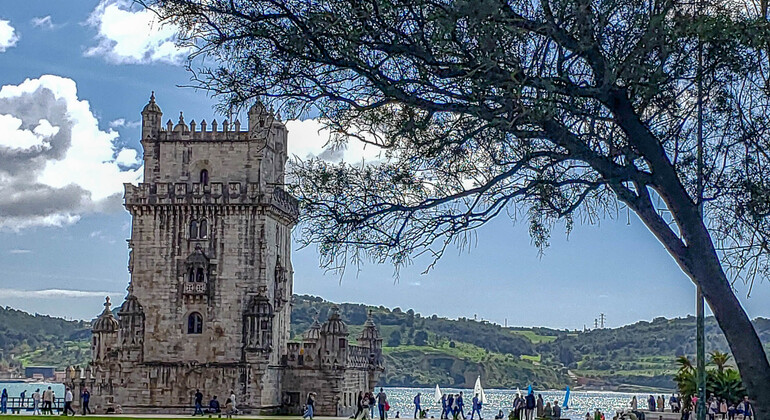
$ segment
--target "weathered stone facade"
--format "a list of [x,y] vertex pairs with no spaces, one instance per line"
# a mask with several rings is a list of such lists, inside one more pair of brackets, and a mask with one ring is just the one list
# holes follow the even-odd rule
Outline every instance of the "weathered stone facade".
[[181,113],[177,124],[161,125],[162,113],[153,96],[142,112],[142,145],[144,149],[144,182],[138,185],[125,184],[125,207],[132,217],[129,259],[130,281],[127,297],[114,318],[108,297],[103,313],[93,325],[93,361],[85,370],[77,369],[69,371],[69,383],[77,389],[88,385],[92,394],[92,406],[100,410],[120,405],[123,412],[177,412],[191,407],[196,387],[209,398],[217,394],[223,401],[233,389],[239,409],[248,412],[299,412],[308,392],[318,393],[316,411],[322,415],[345,415],[355,409],[354,394],[373,389],[382,371],[381,337],[370,319],[356,346],[349,343],[347,328],[335,310],[323,325],[316,323],[300,342],[289,342],[293,271],[291,263],[291,231],[298,217],[298,202],[283,189],[287,149],[287,130],[278,117],[258,103],[248,111],[248,130],[241,131],[240,122],[223,122],[220,132],[215,119],[208,131],[206,122],[186,124]]

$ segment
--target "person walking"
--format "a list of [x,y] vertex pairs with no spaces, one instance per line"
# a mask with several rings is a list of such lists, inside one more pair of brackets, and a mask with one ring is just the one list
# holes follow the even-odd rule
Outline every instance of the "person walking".
[[361,408],[361,420],[371,420],[370,412],[371,396],[369,392],[365,392],[360,400]]
[[236,396],[233,389],[230,392],[230,398],[232,402],[232,408],[234,413],[237,413],[238,409],[237,408],[236,400]]
[[633,396],[631,400],[630,405],[632,410],[635,411],[638,409],[638,404],[637,397],[635,396]]
[[234,412],[234,407],[233,400],[229,397],[226,401],[225,408],[226,418],[232,418],[232,416]]
[[474,417],[477,412],[478,414],[479,420],[484,420],[482,419],[481,410],[481,402],[479,398],[479,393],[475,394],[472,400],[472,405],[471,420],[474,420]]
[[536,400],[532,391],[525,397],[525,416],[526,420],[533,420],[534,416],[534,412],[536,405]]
[[8,396],[7,389],[4,388],[2,391],[2,394],[0,394],[0,414],[7,414],[7,410]]
[[374,391],[373,391],[369,393],[369,402],[370,418],[374,419],[374,411],[376,404],[375,396]]
[[196,389],[196,393],[194,395],[194,411],[193,416],[199,414],[203,416],[202,404],[203,396],[199,389]]
[[44,414],[53,415],[53,409],[52,405],[53,401],[53,392],[50,386],[43,392],[43,408],[42,412]]
[[376,398],[377,400],[377,404],[380,416],[380,420],[385,420],[386,418],[386,405],[388,404],[386,395],[383,388],[381,388],[379,393],[378,393]]
[[33,415],[41,415],[40,406],[41,400],[41,396],[39,388],[32,394],[33,406]]
[[306,403],[306,409],[303,415],[303,418],[308,418],[312,420],[313,419],[314,411],[315,393],[311,391],[308,395]]
[[357,408],[357,410],[354,415],[354,419],[358,419],[361,415],[363,410],[363,398],[364,394],[363,391],[359,391],[356,402]]
[[66,386],[65,390],[63,415],[66,416],[71,412],[74,417],[76,414],[75,410],[72,407],[72,403],[74,398],[73,394],[70,388]]
[[82,411],[84,416],[91,413],[89,405],[90,399],[90,392],[87,387],[84,387],[81,394],[82,404]]
[[416,419],[421,418],[420,414],[421,408],[420,402],[421,393],[418,392],[414,398],[413,402],[415,406],[414,415],[414,419]]
[[446,419],[447,417],[447,395],[443,394],[441,398],[442,411],[440,417],[440,419]]

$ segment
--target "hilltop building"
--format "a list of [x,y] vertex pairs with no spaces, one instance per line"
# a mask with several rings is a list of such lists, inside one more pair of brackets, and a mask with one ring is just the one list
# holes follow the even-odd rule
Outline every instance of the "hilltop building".
[[142,112],[142,144],[144,151],[144,183],[125,185],[125,207],[132,217],[128,270],[131,276],[127,297],[114,317],[109,298],[92,328],[92,363],[84,369],[68,369],[68,383],[77,390],[87,385],[92,393],[91,407],[97,407],[97,412],[119,406],[123,412],[166,413],[191,409],[196,388],[207,396],[218,395],[223,402],[233,389],[239,410],[254,413],[299,413],[309,391],[318,393],[316,408],[318,415],[345,416],[355,411],[357,392],[374,388],[382,371],[382,340],[371,316],[355,344],[351,344],[348,329],[335,308],[323,324],[315,323],[298,342],[289,341],[293,271],[291,260],[291,231],[298,218],[298,201],[284,190],[284,170],[287,159],[287,129],[277,116],[258,102],[248,112],[248,128],[242,132],[240,122],[195,122],[186,123],[181,112],[177,123],[161,124],[162,112],[153,94]]

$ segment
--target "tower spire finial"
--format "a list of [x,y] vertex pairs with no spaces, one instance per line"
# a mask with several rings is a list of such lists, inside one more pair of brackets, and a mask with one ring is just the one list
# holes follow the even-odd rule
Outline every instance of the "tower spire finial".
[[155,102],[155,98],[154,91],[151,91],[150,102],[153,103]]

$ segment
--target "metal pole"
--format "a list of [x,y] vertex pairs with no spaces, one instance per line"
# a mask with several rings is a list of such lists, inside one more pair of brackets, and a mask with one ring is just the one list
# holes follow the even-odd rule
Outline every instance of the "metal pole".
[[[704,299],[700,285],[698,285],[696,303],[696,351],[697,355],[696,368],[697,394],[698,398],[696,410],[696,420],[706,420],[706,383],[705,360],[705,328]],[[703,149],[703,45],[699,32],[698,49],[697,88],[697,190],[698,208],[701,220],[703,220],[703,199],[704,187],[703,170],[704,164]],[[698,16],[703,11],[703,0],[699,0]]]
[[706,384],[705,361],[704,308],[704,300],[700,286],[697,286],[697,300],[696,304],[697,308],[696,335],[697,357],[697,371],[696,375],[697,381],[697,394],[698,398],[696,410],[696,416],[697,420],[706,420]]

